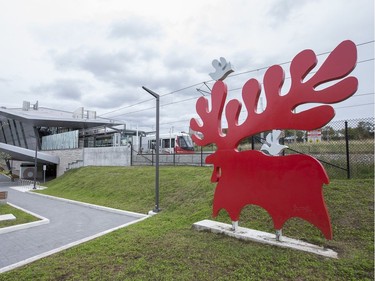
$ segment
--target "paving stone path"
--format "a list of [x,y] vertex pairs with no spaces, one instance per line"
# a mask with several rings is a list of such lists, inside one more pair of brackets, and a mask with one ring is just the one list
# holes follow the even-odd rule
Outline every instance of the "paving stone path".
[[117,213],[107,210],[98,209],[70,202],[63,201],[27,192],[22,192],[12,189],[9,179],[0,174],[0,191],[8,190],[8,202],[39,215],[48,219],[49,223],[24,229],[17,230],[6,233],[0,233],[0,273],[4,272],[67,248],[86,241],[116,229],[146,218],[146,215],[121,212]]

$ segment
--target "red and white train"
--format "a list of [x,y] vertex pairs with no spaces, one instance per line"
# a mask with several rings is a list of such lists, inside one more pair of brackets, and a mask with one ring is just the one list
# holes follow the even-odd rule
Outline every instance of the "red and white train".
[[[159,139],[159,153],[166,153],[171,154],[175,153],[179,154],[188,153],[194,153],[194,147],[193,142],[189,134],[182,132],[177,132],[179,133],[160,134]],[[148,135],[140,137],[139,153],[155,153],[156,141],[156,135]]]

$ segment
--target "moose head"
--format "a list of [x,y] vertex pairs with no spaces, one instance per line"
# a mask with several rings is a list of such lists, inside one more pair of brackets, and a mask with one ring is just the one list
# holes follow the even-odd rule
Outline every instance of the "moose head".
[[[242,208],[250,203],[265,208],[273,219],[275,229],[280,230],[285,222],[291,217],[299,217],[308,221],[320,229],[328,240],[333,238],[330,221],[322,193],[322,185],[330,182],[323,167],[315,158],[305,155],[270,156],[258,151],[246,151],[238,152],[237,147],[242,139],[266,131],[277,129],[313,130],[324,126],[335,116],[334,109],[329,104],[337,103],[350,97],[356,92],[358,85],[357,78],[348,75],[356,66],[357,54],[355,44],[349,40],[341,43],[334,49],[316,72],[309,79],[307,76],[317,64],[317,58],[313,50],[304,50],[294,57],[290,65],[291,85],[287,94],[281,96],[281,89],[285,79],[283,69],[278,65],[271,66],[264,75],[263,84],[267,105],[263,112],[257,113],[257,107],[261,92],[261,84],[255,79],[248,80],[242,88],[242,98],[247,110],[247,116],[241,124],[239,120],[242,104],[236,99],[231,100],[226,104],[225,111],[228,127],[225,134],[222,129],[221,120],[227,95],[227,85],[221,80],[215,82],[211,92],[211,110],[208,101],[204,96],[197,99],[196,110],[202,121],[192,118],[189,126],[197,133],[192,136],[194,142],[201,146],[216,143],[217,151],[206,159],[206,163],[215,165],[211,180],[218,183],[214,194],[213,215],[216,216],[221,209],[227,210],[233,222],[238,220]],[[300,112],[294,112],[299,105],[317,103],[322,104]]]

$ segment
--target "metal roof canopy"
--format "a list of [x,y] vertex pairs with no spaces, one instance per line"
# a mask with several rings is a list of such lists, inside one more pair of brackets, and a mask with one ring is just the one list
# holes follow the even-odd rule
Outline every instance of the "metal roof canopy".
[[[28,161],[33,162],[35,159],[35,150],[32,150],[15,146],[3,143],[0,143],[0,151],[2,151],[8,154],[12,157],[13,160]],[[37,158],[39,163],[58,164],[60,163],[60,158],[57,156],[48,154],[44,152],[38,150],[37,154]]]
[[74,118],[71,113],[51,109],[41,108],[38,110],[23,111],[19,109],[10,109],[0,108],[0,116],[3,116],[7,118],[18,120],[24,123],[39,127],[64,127],[74,129],[85,129],[94,127],[105,126],[112,127],[110,126],[121,125],[124,123],[114,121],[109,119],[99,118],[92,119],[84,118]]

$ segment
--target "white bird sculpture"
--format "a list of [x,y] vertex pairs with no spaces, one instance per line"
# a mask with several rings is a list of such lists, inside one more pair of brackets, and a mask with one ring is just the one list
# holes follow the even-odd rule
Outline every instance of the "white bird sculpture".
[[279,143],[279,139],[281,135],[281,131],[279,130],[274,130],[266,136],[266,143],[263,144],[260,150],[262,151],[266,151],[269,154],[273,156],[279,155],[285,148],[288,148],[288,146],[283,145]]
[[212,61],[212,65],[215,69],[215,72],[209,74],[212,78],[213,79],[217,81],[221,80],[222,82],[230,73],[234,72],[230,62],[227,62],[225,58],[224,57],[220,57],[220,61],[215,59],[215,60]]

